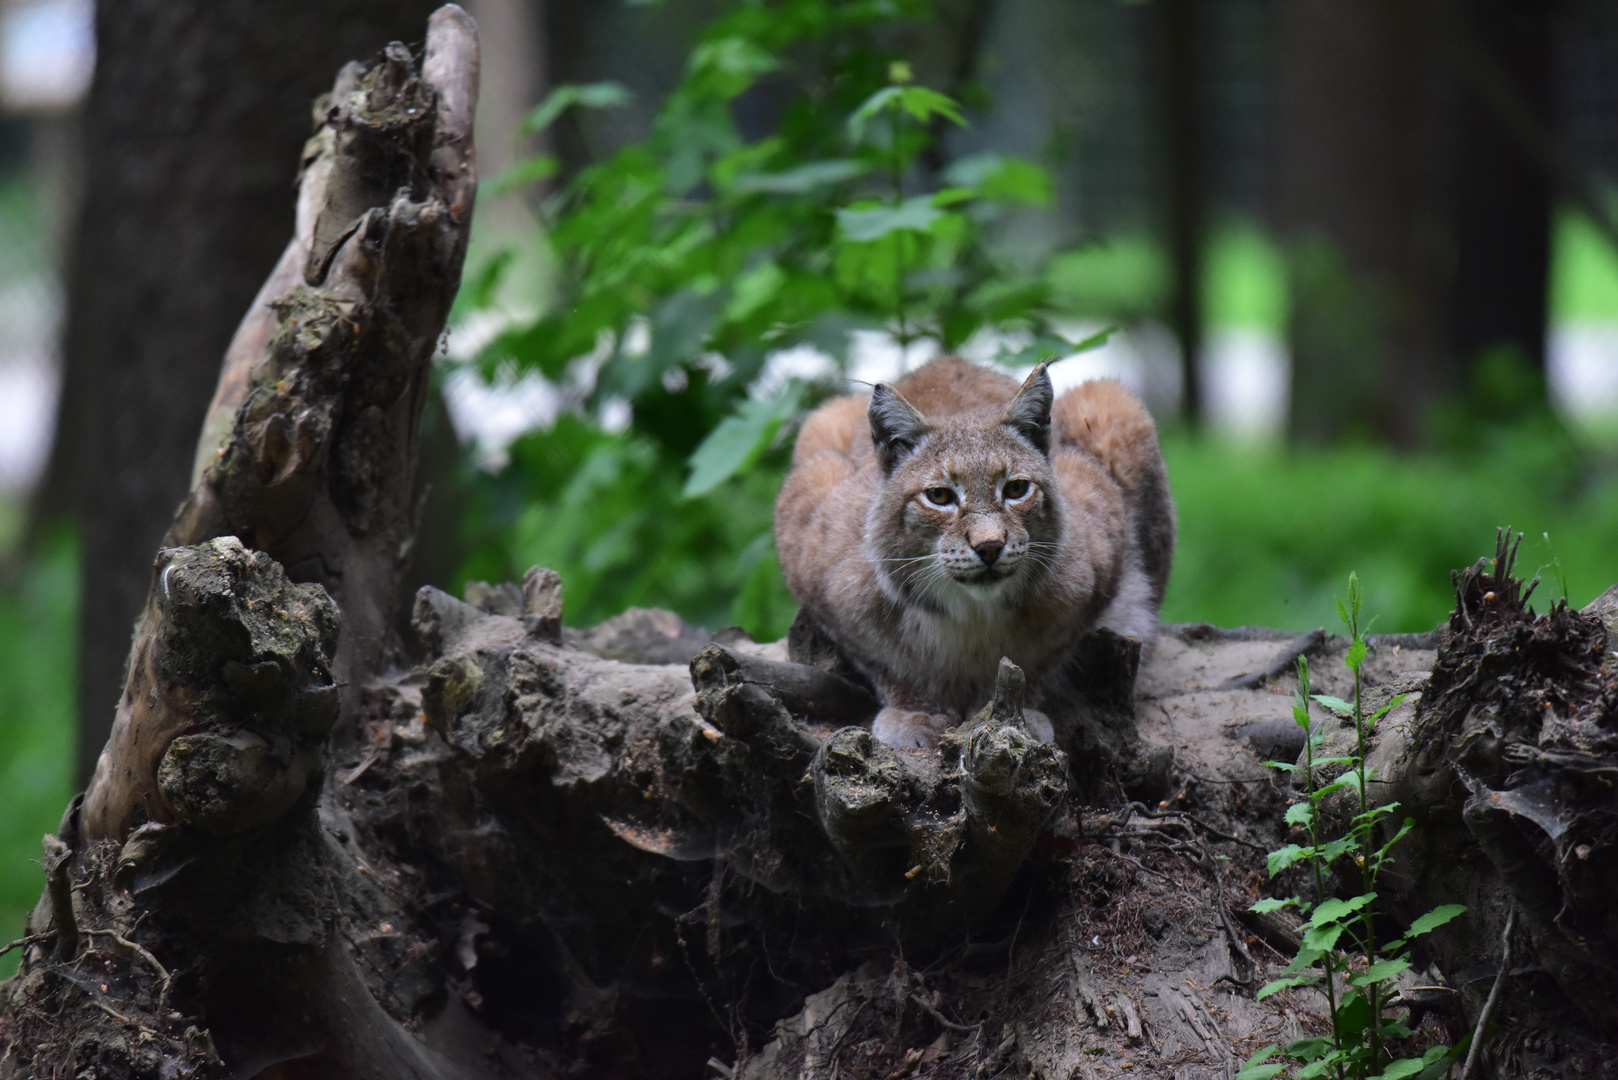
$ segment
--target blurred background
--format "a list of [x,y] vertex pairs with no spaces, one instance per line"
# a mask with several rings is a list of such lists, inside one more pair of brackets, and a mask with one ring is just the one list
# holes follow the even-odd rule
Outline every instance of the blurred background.
[[[635,605],[670,607],[694,624],[779,637],[794,615],[770,541],[770,510],[798,420],[820,400],[952,351],[1017,372],[1048,358],[1059,386],[1114,375],[1147,401],[1161,429],[1182,530],[1164,618],[1304,629],[1333,623],[1332,596],[1357,569],[1380,631],[1428,630],[1449,612],[1449,571],[1491,551],[1496,526],[1524,532],[1522,566],[1542,570],[1541,600],[1585,604],[1618,578],[1618,6],[1590,0],[470,0],[485,48],[479,131],[482,184],[472,252],[425,424],[426,516],[410,584],[513,580],[534,563],[562,572],[568,622],[586,626]],[[230,334],[291,233],[296,166],[315,100],[342,64],[396,39],[419,45],[430,2],[399,0],[0,0],[0,941],[39,895],[38,848],[103,745],[156,544],[191,478],[196,433]]]

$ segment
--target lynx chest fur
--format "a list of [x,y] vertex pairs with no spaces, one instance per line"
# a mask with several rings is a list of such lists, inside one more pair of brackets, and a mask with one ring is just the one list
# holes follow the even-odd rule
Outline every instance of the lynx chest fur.
[[[930,362],[893,387],[828,402],[809,417],[795,447],[793,467],[775,507],[775,538],[788,585],[808,614],[878,689],[883,705],[872,731],[895,747],[928,746],[988,701],[1002,655],[1021,666],[1029,678],[1030,703],[1049,709],[1061,696],[1064,665],[1080,637],[1101,626],[1145,640],[1154,632],[1173,551],[1175,520],[1154,425],[1140,404],[1115,381],[1089,382],[1056,398],[1043,364],[1023,384],[957,359]],[[1030,726],[1049,739],[1049,722],[1038,711],[1030,713]]]

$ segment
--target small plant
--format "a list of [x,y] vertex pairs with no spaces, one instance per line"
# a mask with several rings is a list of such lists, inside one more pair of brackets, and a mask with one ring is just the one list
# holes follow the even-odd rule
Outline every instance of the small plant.
[[[1307,735],[1303,765],[1274,762],[1268,764],[1289,771],[1303,770],[1306,798],[1288,808],[1286,822],[1307,830],[1308,844],[1288,844],[1268,855],[1270,877],[1300,863],[1312,872],[1317,900],[1265,898],[1251,907],[1260,912],[1295,906],[1305,917],[1302,947],[1281,977],[1260,989],[1259,999],[1291,987],[1317,987],[1326,997],[1332,1024],[1331,1036],[1304,1038],[1283,1048],[1270,1044],[1247,1061],[1236,1080],[1267,1080],[1293,1067],[1299,1080],[1321,1077],[1390,1080],[1408,1077],[1434,1080],[1451,1066],[1458,1051],[1436,1044],[1418,1058],[1392,1057],[1387,1043],[1412,1034],[1403,1022],[1384,1018],[1393,979],[1411,965],[1406,955],[1412,940],[1448,922],[1466,909],[1461,905],[1443,905],[1415,920],[1401,937],[1379,943],[1374,906],[1379,873],[1391,861],[1390,850],[1415,826],[1409,817],[1389,839],[1380,842],[1382,820],[1396,812],[1397,802],[1373,807],[1367,800],[1368,771],[1365,762],[1369,732],[1406,697],[1399,694],[1367,717],[1362,702],[1362,666],[1369,650],[1361,617],[1362,594],[1357,576],[1350,574],[1347,603],[1337,600],[1338,613],[1352,637],[1345,663],[1355,678],[1352,702],[1325,694],[1311,695],[1307,658],[1300,656],[1293,715]],[[1357,747],[1351,756],[1318,758],[1314,755],[1324,736],[1310,723],[1310,699],[1356,724]],[[1327,840],[1322,834],[1321,807],[1337,791],[1358,795],[1358,811],[1345,835]],[[1358,867],[1359,895],[1341,899],[1327,893],[1332,868],[1346,856]],[[1317,785],[1317,768],[1345,765],[1337,779]]]

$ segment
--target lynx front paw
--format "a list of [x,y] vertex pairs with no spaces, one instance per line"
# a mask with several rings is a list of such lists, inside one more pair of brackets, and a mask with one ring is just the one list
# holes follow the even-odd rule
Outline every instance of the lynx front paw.
[[898,749],[930,749],[936,746],[940,737],[951,721],[947,716],[919,711],[890,708],[881,709],[872,724],[872,734],[883,743]]

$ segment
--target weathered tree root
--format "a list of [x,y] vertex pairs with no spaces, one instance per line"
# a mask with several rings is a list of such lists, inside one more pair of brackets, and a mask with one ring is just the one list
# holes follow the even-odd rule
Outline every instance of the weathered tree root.
[[[1456,979],[1469,1013],[1475,1017],[1496,977],[1501,927],[1514,904],[1538,962],[1523,978],[1534,992],[1518,996],[1519,1023],[1548,1028],[1566,1026],[1559,1013],[1574,1007],[1608,1038],[1618,1035],[1618,927],[1612,900],[1618,893],[1618,807],[1612,792],[1618,761],[1618,655],[1608,650],[1609,630],[1597,615],[1573,611],[1560,601],[1538,617],[1526,605],[1537,581],[1526,586],[1511,575],[1516,546],[1502,529],[1495,556],[1455,575],[1456,606],[1429,682],[1379,726],[1370,756],[1373,803],[1396,802],[1419,826],[1401,846],[1383,884],[1393,913],[1405,920],[1444,900],[1467,903],[1467,915],[1434,933],[1427,946],[1438,967]],[[1354,743],[1353,725],[1331,722],[1327,745],[1316,753],[1328,757]],[[1343,794],[1331,804],[1340,825],[1357,807]]]
[[31,922],[31,936],[51,935],[55,948],[29,947],[0,1017],[0,1075],[195,1076],[252,1075],[275,1062],[298,1061],[299,1075],[447,1077],[482,1073],[481,1047],[456,1064],[402,1027],[439,1013],[440,980],[413,983],[408,967],[428,955],[400,955],[348,921],[373,915],[392,940],[409,919],[345,844],[341,805],[323,796],[331,738],[353,720],[361,686],[381,668],[393,595],[414,528],[413,477],[419,415],[431,358],[457,287],[476,183],[470,131],[477,86],[477,35],[469,17],[451,4],[431,17],[420,74],[407,49],[394,44],[372,68],[349,65],[323,103],[301,176],[298,233],[232,342],[199,454],[200,476],[159,557],[111,737],[89,788],[46,844],[54,888]]

